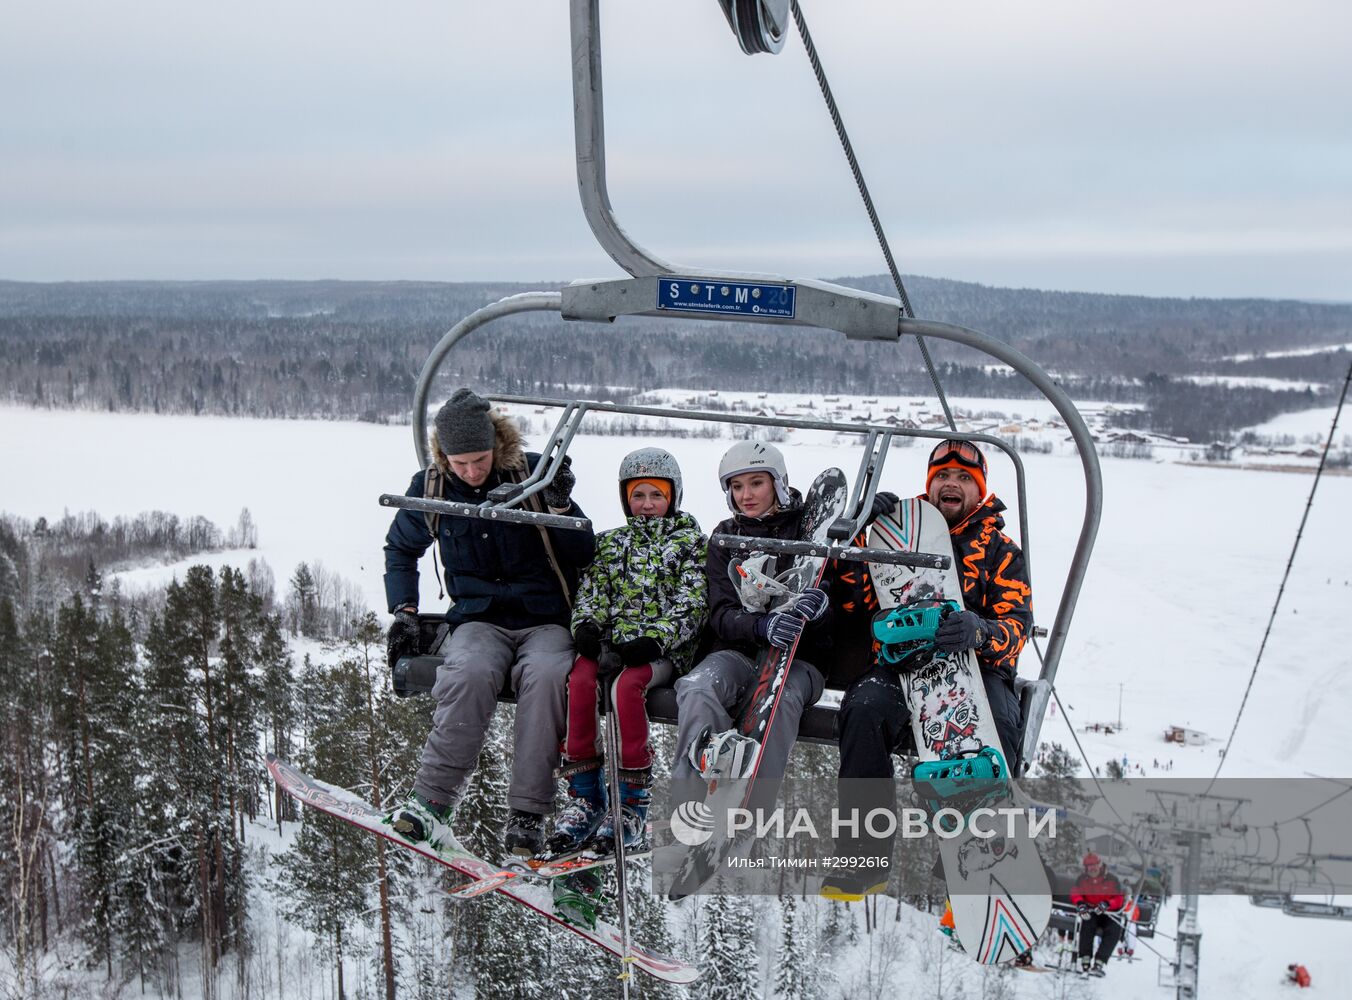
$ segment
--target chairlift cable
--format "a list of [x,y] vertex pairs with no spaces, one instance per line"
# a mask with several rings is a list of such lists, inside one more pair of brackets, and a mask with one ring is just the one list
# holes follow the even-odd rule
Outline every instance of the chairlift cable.
[[1216,782],[1227,759],[1256,677],[1304,531],[1315,494],[1326,465],[1342,410],[1352,379],[1352,364],[1349,365],[1345,380],[1307,500],[1258,651],[1236,716],[1216,769],[1203,795],[1208,794]]
[[[1060,709],[1069,731],[1082,760],[1086,764],[1088,776],[1092,779],[1101,798],[1125,830],[1135,829],[1120,814],[1107,795],[1075,731],[1065,707],[1060,698],[1056,687],[1052,684],[1051,695]],[[1142,863],[1142,875],[1133,893],[1134,898],[1139,898],[1144,885],[1148,857],[1146,851],[1134,837],[1118,834],[1134,849]],[[1042,659],[1042,652],[1034,637],[1030,642],[1040,662]]]
[[[794,19],[835,128],[899,296],[903,317],[910,319],[915,315],[899,271],[847,133],[842,117],[833,95],[798,2],[794,0],[791,8]],[[950,429],[956,431],[954,418],[924,338],[917,333],[915,338]]]

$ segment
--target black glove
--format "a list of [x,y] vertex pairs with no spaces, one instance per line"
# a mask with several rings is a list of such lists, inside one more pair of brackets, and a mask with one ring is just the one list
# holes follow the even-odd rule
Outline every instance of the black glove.
[[990,635],[989,623],[971,611],[964,610],[959,612],[952,612],[941,621],[935,633],[935,646],[940,652],[951,653],[972,649],[977,649],[984,645]]
[[571,471],[571,456],[565,456],[562,464],[550,484],[541,491],[541,497],[549,508],[569,508],[571,492],[576,482],[575,474]]
[[1077,903],[1077,911],[1080,917],[1087,917],[1090,913],[1091,908],[1088,903],[1083,902]]
[[591,660],[597,660],[601,651],[601,638],[602,634],[600,626],[592,620],[584,620],[574,630],[574,644],[576,652]]
[[800,636],[806,623],[804,619],[796,613],[784,612],[774,612],[763,616],[756,622],[755,631],[757,637],[765,640],[771,645],[781,649],[788,649]]
[[387,664],[392,668],[399,659],[405,656],[417,654],[420,646],[421,631],[416,610],[401,609],[394,613],[394,620],[387,632]]
[[826,611],[829,601],[826,591],[816,587],[810,587],[801,592],[792,605],[792,611],[803,616],[806,621],[810,622],[819,619]]
[[1094,905],[1094,913],[1103,914],[1108,911],[1108,906],[1106,902],[1100,902]]
[[889,514],[895,510],[899,503],[899,497],[894,493],[883,491],[875,494],[866,523],[871,523],[884,514]]
[[633,666],[651,663],[663,655],[662,647],[656,640],[645,636],[624,642],[615,647],[616,652],[625,666]]

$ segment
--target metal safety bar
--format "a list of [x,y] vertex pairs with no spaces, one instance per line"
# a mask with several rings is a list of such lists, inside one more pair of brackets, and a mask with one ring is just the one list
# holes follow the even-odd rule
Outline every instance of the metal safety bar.
[[592,526],[590,519],[497,506],[491,503],[474,504],[392,494],[382,494],[378,500],[382,506],[493,521],[578,530],[590,530]]
[[906,566],[947,570],[952,562],[950,557],[938,554],[825,543],[807,540],[792,540],[724,534],[713,534],[708,542],[720,549],[744,553],[755,551],[815,557],[865,563],[875,562]]

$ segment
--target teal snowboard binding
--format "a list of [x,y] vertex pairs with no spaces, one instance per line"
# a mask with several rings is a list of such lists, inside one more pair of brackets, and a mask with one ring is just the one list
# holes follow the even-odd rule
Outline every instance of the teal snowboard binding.
[[950,612],[963,610],[957,601],[948,600],[939,602],[921,602],[900,606],[878,615],[872,623],[873,637],[881,643],[879,658],[881,663],[895,668],[914,655],[932,648],[936,631],[940,623]]
[[[913,767],[911,776],[915,794],[932,818],[942,809],[956,809],[965,819],[976,809],[1002,799],[1008,791],[1008,770],[1002,753],[994,747],[984,747],[977,753],[951,760],[921,761]],[[957,821],[950,815],[942,818],[940,824],[946,833],[956,832]]]

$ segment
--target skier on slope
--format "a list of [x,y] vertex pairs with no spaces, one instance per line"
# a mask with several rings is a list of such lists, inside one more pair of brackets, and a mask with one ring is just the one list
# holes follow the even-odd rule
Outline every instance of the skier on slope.
[[[555,765],[564,731],[566,678],[574,660],[569,631],[570,599],[579,571],[591,561],[595,540],[591,531],[556,529],[451,516],[426,515],[402,508],[393,519],[385,544],[385,586],[390,611],[396,615],[389,633],[390,662],[418,648],[418,558],[436,540],[448,591],[453,603],[445,619],[451,627],[432,693],[437,705],[411,798],[387,817],[395,830],[412,841],[434,840],[435,823],[448,824],[476,762],[499,694],[508,683],[516,695],[516,721],[504,848],[511,853],[531,857],[543,848],[544,816],[553,811]],[[518,426],[469,389],[458,389],[436,415],[429,443],[434,464],[414,476],[407,495],[481,504],[494,486],[524,479],[541,458],[524,450]],[[564,466],[541,495],[550,512],[584,516],[570,495],[576,477]]]
[[[934,448],[928,460],[924,494],[919,495],[938,509],[948,523],[965,609],[943,619],[935,635],[935,647],[943,653],[975,650],[990,709],[1011,771],[1015,769],[1021,733],[1021,711],[1014,684],[1017,661],[1032,623],[1030,583],[1020,547],[1002,531],[1004,503],[987,491],[985,455],[971,442],[945,439]],[[896,811],[892,752],[910,743],[911,719],[897,671],[879,662],[846,689],[839,712],[841,815],[866,815],[875,807]],[[874,838],[866,834],[843,838],[836,844],[837,857],[855,862],[834,869],[821,890],[824,896],[849,901],[885,889],[894,836]],[[877,610],[877,600],[866,578],[861,600],[868,609]]]
[[[1123,927],[1125,899],[1120,881],[1108,871],[1106,865],[1098,855],[1092,852],[1085,855],[1082,862],[1083,872],[1070,892],[1070,901],[1076,906],[1080,920],[1080,934],[1078,955],[1082,972],[1097,976],[1106,975],[1106,963],[1113,953]],[[1100,938],[1096,951],[1094,945],[1096,935]]]
[[619,494],[628,523],[599,536],[595,559],[583,575],[571,619],[577,657],[568,681],[568,723],[561,774],[568,779],[569,802],[559,813],[546,851],[562,855],[585,845],[599,853],[614,849],[612,814],[608,809],[597,710],[598,661],[604,645],[611,645],[624,669],[608,681],[620,734],[620,788],[625,848],[637,848],[644,837],[653,763],[644,695],[650,687],[666,684],[689,669],[706,613],[706,540],[695,518],[681,510],[682,474],[676,459],[664,449],[648,447],[629,453],[619,465]]
[[1312,980],[1309,971],[1304,965],[1296,963],[1288,964],[1286,981],[1296,985],[1301,988],[1307,988],[1311,986]]

